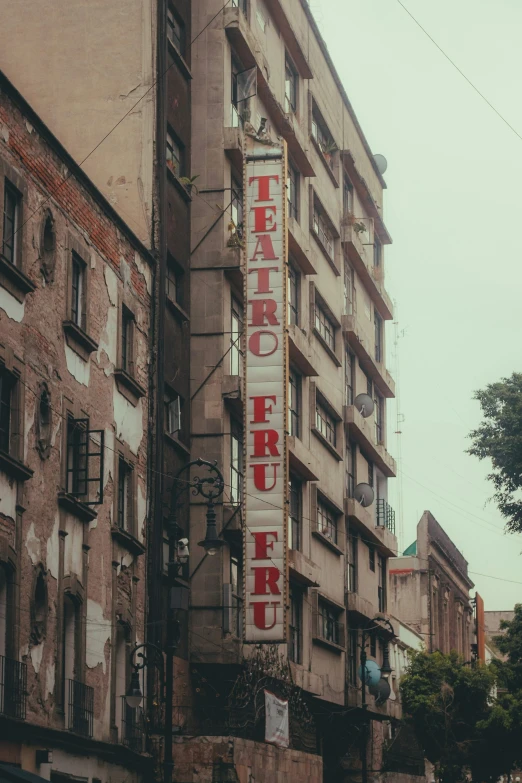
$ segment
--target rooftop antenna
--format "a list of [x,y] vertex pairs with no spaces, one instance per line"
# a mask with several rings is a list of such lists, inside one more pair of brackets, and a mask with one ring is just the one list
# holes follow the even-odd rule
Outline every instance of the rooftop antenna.
[[404,540],[403,497],[402,448],[402,431],[401,426],[404,422],[405,418],[401,411],[400,402],[400,373],[399,350],[399,341],[404,335],[404,330],[399,331],[398,310],[397,301],[393,300],[395,320],[393,321],[394,329],[394,356],[395,360],[396,400],[396,458],[398,470],[397,514],[398,520],[397,532],[398,552],[401,555],[405,545]]

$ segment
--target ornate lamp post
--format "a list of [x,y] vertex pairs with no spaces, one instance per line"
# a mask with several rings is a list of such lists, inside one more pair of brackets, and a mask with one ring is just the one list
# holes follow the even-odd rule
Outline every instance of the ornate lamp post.
[[[207,502],[205,538],[197,544],[210,556],[215,555],[224,542],[217,535],[215,504],[224,491],[224,479],[215,462],[198,459],[185,464],[174,477],[171,492],[170,512],[167,526],[168,542],[168,565],[167,570],[169,589],[169,599],[166,623],[166,648],[163,652],[155,644],[147,643],[136,646],[131,654],[131,663],[134,669],[126,696],[127,705],[132,708],[139,706],[143,697],[140,686],[139,671],[149,665],[155,665],[160,669],[161,679],[161,686],[165,688],[164,757],[164,783],[171,783],[173,766],[172,744],[173,726],[173,671],[174,655],[180,639],[180,624],[175,615],[176,610],[180,608],[188,609],[188,590],[175,585],[181,566],[188,561],[189,553],[186,539],[181,538],[183,532],[178,523],[178,508],[181,496],[185,493],[203,497]],[[207,475],[196,475],[191,479],[181,479],[181,475],[195,466],[207,468]],[[165,652],[165,671],[163,667],[163,656]],[[137,663],[137,658],[141,658],[141,663]]]

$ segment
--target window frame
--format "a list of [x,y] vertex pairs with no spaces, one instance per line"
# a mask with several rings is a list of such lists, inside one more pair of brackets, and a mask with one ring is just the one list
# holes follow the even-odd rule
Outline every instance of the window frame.
[[293,218],[296,222],[299,222],[300,192],[300,172],[289,158],[287,166],[287,194],[288,216],[289,218]]
[[135,374],[135,317],[132,311],[122,302],[120,320],[120,357],[121,369],[133,378]]
[[288,380],[288,433],[290,436],[300,438],[301,432],[302,387],[302,376],[290,365]]
[[303,650],[303,590],[290,582],[289,589],[289,602],[290,604],[289,617],[288,659],[297,664],[302,664],[303,660],[302,654]]
[[[15,375],[7,369],[4,364],[0,364],[0,451],[14,458],[14,451],[18,456],[18,444],[19,436],[16,432],[16,428],[13,428],[13,418],[16,423],[16,393],[17,379]],[[14,440],[15,446],[12,445]]]
[[355,356],[348,347],[345,350],[345,370],[344,374],[345,378],[345,405],[350,406],[354,405],[355,393]]
[[369,559],[368,561],[369,569],[372,573],[376,573],[376,550],[374,544],[367,543],[368,551],[368,555]]
[[373,266],[376,268],[380,268],[382,265],[382,244],[376,234],[374,232],[373,256]]
[[329,316],[327,311],[321,301],[318,301],[318,297],[316,296],[314,307],[314,327],[321,338],[331,351],[335,354],[336,344],[336,334],[337,328],[335,323]]
[[[243,568],[243,560],[241,551],[230,548],[229,567],[230,591],[232,600],[231,613],[231,633],[238,638],[242,639],[243,619],[243,581],[244,577]],[[234,579],[234,565],[236,578]]]
[[331,262],[335,260],[335,239],[334,234],[324,213],[316,204],[314,204],[312,225],[313,231]]
[[378,553],[378,560],[377,564],[378,570],[378,607],[380,612],[386,612],[387,606],[387,559],[382,555]]
[[115,457],[117,461],[117,485],[115,519],[117,528],[121,531],[135,538],[137,537],[136,479],[135,462],[131,457],[128,449],[118,449]]
[[300,551],[302,546],[303,514],[303,482],[294,474],[290,472],[289,477],[288,534],[288,543],[289,549]]
[[347,214],[353,213],[354,203],[354,188],[352,183],[348,176],[344,173],[343,180],[343,211],[344,215],[349,215]]
[[[2,243],[1,254],[3,259],[15,267],[20,268],[21,264],[21,238],[20,233],[23,222],[22,218],[23,200],[23,195],[16,186],[12,183],[8,177],[5,177],[4,182],[2,217]],[[11,255],[10,259],[5,253],[6,243],[6,220],[10,219],[7,214],[6,205],[8,201],[8,197],[11,197],[14,203],[13,211],[11,239],[12,239]]]
[[244,441],[244,434],[241,426],[235,419],[231,418],[230,435],[230,502],[233,506],[241,504],[243,500],[244,480],[244,457],[243,453]]
[[383,319],[374,306],[375,343],[375,360],[380,363],[384,360],[384,338]]
[[357,449],[356,444],[349,441],[347,441],[345,451],[346,475],[346,485],[347,497],[354,498],[354,492],[357,480],[356,472],[357,464]]
[[355,312],[355,271],[345,254],[344,259],[343,281],[344,285],[344,314],[349,315],[353,315]]
[[[185,25],[183,21],[179,16],[171,3],[169,3],[167,7],[167,39],[180,56],[184,57],[186,49],[186,36]],[[179,28],[179,35],[174,36],[170,37],[169,32],[174,30],[174,24],[177,24]],[[175,42],[174,37],[179,43],[179,45]]]
[[339,618],[341,615],[342,610],[330,603],[321,596],[318,596],[318,600],[317,604],[320,633],[319,638],[326,642],[341,647],[340,637]]
[[377,445],[385,443],[385,433],[384,398],[374,385],[374,413],[375,435]]
[[74,250],[72,250],[70,263],[71,275],[71,280],[70,313],[72,323],[86,334],[87,332],[87,265],[84,259]]
[[231,323],[230,346],[230,375],[241,376],[243,371],[242,335],[244,326],[244,310],[243,306],[237,297],[233,295],[231,301]]
[[359,539],[357,535],[353,533],[349,533],[348,538],[348,589],[350,592],[357,593],[358,589],[358,543]]
[[242,240],[244,235],[244,199],[243,186],[241,180],[232,171],[231,176],[231,218],[235,228],[235,232],[240,240]]
[[[286,114],[296,114],[298,106],[299,80],[299,74],[288,53],[289,52],[285,52],[285,73],[284,96],[284,109]],[[290,90],[286,89],[288,84],[290,84]]]
[[329,504],[322,496],[318,494],[316,504],[316,529],[322,536],[337,546],[338,546],[339,528],[339,523],[340,513]]
[[299,326],[300,317],[300,289],[301,275],[295,263],[290,259],[288,263],[287,290],[288,310],[287,319],[288,317],[288,325],[294,325]]
[[[182,415],[183,401],[182,396],[173,391],[167,391],[165,395],[165,429],[168,435],[178,440],[183,429]],[[176,422],[176,406],[180,412],[177,418],[179,422],[179,429],[173,429],[173,426]]]
[[315,412],[315,428],[324,439],[335,449],[337,448],[337,421],[324,404],[316,395]]
[[185,175],[185,150],[184,146],[170,125],[169,125],[166,132],[165,149],[165,161],[167,169],[173,176],[179,179]]

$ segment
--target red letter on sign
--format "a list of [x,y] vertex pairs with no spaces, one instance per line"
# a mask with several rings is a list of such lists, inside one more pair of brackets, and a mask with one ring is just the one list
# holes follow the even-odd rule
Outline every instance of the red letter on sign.
[[258,288],[254,293],[258,294],[265,293],[273,293],[273,291],[270,287],[270,282],[269,277],[271,271],[279,271],[279,267],[261,267],[257,268],[249,269],[249,274],[253,273],[257,273],[257,282]]
[[251,185],[256,179],[259,183],[258,190],[258,197],[255,201],[268,201],[273,200],[270,196],[270,180],[274,180],[279,184],[279,175],[265,175],[263,176],[253,176],[249,178],[249,185]]
[[[278,349],[278,339],[276,334],[270,331],[264,330],[259,330],[250,336],[248,344],[249,351],[255,355],[263,358],[271,355]],[[270,335],[274,340],[274,345],[272,349],[263,351],[261,349],[261,335]]]
[[250,456],[254,457],[281,456],[277,446],[279,435],[276,430],[259,430],[253,432],[254,440],[254,453]]
[[252,569],[254,573],[254,590],[253,595],[279,594],[281,592],[277,583],[281,575],[280,570],[276,567],[256,567]]
[[249,398],[254,401],[254,417],[250,423],[268,423],[266,416],[267,413],[272,414],[272,405],[265,405],[265,400],[269,400],[276,404],[276,395],[270,395],[268,396],[256,396]]
[[[274,222],[274,215],[276,214],[277,210],[276,206],[263,206],[259,207],[253,207],[251,208],[255,215],[254,228],[254,233],[274,232],[278,225]],[[267,214],[267,212],[271,212],[275,214]]]
[[274,542],[266,540],[268,536],[273,536],[275,541],[278,541],[278,531],[260,531],[258,532],[252,532],[252,535],[255,540],[255,555],[253,559],[269,559],[268,549],[273,550]]
[[[277,473],[276,469],[280,466],[280,463],[260,463],[253,465],[254,486],[260,491],[271,491],[275,486],[277,479]],[[266,468],[270,466],[273,467],[273,481],[270,487],[267,484]]]
[[260,299],[258,300],[249,300],[249,302],[252,306],[252,319],[249,325],[252,326],[279,325],[279,322],[275,314],[277,309],[277,302],[272,299]]
[[274,251],[271,237],[267,234],[264,234],[257,237],[257,242],[251,261],[256,261],[258,254],[262,253],[262,260],[280,260],[275,255],[275,251]]
[[[269,630],[275,626],[276,622],[276,609],[279,604],[276,602],[254,602],[253,607],[254,623],[256,627],[262,630]],[[273,621],[271,625],[266,624],[266,606],[273,606]]]

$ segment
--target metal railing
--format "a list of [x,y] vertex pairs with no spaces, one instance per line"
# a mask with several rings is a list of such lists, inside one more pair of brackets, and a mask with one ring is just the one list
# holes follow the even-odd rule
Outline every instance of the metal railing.
[[74,680],[68,680],[69,685],[68,688],[69,695],[68,706],[68,729],[78,734],[88,737],[92,737],[93,733],[94,697],[94,689],[81,682]]
[[377,502],[377,526],[381,526],[387,528],[391,533],[395,535],[395,513],[393,509],[386,500],[380,498]]
[[27,668],[26,664],[17,661],[4,656],[0,656],[0,713],[10,717],[23,720],[26,716],[26,698]]
[[144,717],[142,708],[132,708],[127,704],[126,697],[122,695],[121,700],[121,734],[120,736],[122,744],[137,752],[143,752],[145,747]]

